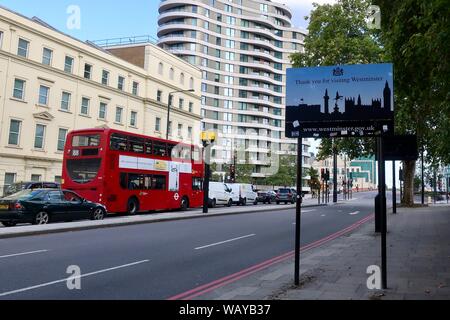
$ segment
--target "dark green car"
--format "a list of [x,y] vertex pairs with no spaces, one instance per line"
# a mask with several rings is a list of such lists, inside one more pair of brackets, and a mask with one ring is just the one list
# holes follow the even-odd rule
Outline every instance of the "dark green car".
[[106,209],[103,205],[91,202],[84,199],[72,191],[49,189],[37,189],[35,190],[24,190],[10,196],[0,199],[0,222],[6,227],[11,227],[21,223],[30,223],[36,225],[48,224],[49,222],[83,220],[85,219],[98,220],[103,220],[106,215]]

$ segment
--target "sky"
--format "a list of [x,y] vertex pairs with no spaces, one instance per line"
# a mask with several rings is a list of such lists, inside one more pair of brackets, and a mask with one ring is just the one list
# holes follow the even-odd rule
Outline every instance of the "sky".
[[[100,40],[113,38],[148,35],[156,38],[158,14],[159,0],[137,0],[121,1],[97,0],[0,0],[0,5],[4,6],[28,17],[36,16],[63,32],[82,40]],[[313,8],[312,3],[315,2],[322,4],[336,2],[333,0],[281,0],[276,1],[287,5],[293,10],[293,24],[298,27],[307,28],[308,23],[304,18]],[[67,21],[70,16],[67,12],[68,8],[73,5],[80,7],[80,15],[81,21],[80,28],[70,29],[67,26]]]

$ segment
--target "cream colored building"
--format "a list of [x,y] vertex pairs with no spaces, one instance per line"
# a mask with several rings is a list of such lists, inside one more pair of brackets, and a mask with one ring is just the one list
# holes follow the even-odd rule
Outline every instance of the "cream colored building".
[[170,140],[198,143],[200,128],[201,71],[183,60],[148,42],[134,48],[141,53],[138,60],[126,60],[91,43],[85,43],[55,30],[37,18],[29,18],[0,7],[0,195],[3,194],[3,186],[13,182],[34,180],[57,181],[61,179],[63,150],[66,135],[70,130],[105,126],[130,132],[165,138],[166,133],[168,94],[185,89],[172,95],[171,127]]

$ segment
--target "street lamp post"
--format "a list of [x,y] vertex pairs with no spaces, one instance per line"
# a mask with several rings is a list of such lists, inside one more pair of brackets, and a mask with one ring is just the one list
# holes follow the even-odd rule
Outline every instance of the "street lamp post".
[[168,110],[167,117],[166,136],[166,140],[169,140],[169,133],[170,119],[171,105],[172,95],[176,93],[192,92],[196,92],[195,91],[194,89],[190,89],[188,90],[180,90],[172,92],[169,93],[168,98],[168,104],[167,108]]

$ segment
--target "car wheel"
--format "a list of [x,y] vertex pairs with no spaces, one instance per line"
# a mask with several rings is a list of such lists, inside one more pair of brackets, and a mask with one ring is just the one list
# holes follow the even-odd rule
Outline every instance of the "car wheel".
[[138,201],[134,198],[132,198],[128,201],[127,208],[127,213],[130,215],[134,215],[138,213],[139,209],[139,205]]
[[100,208],[96,208],[93,213],[92,216],[91,220],[95,220],[97,221],[104,220],[106,214],[104,210],[105,209]]
[[242,201],[241,205],[244,206],[248,205],[247,204],[247,200],[245,197]]
[[278,205],[280,205],[280,202],[278,201],[275,203]]
[[216,199],[213,199],[211,202],[211,206],[209,207],[214,208],[218,205],[217,204]]
[[269,199],[268,204],[271,205],[272,201],[270,200]]
[[227,207],[232,207],[233,203],[232,199],[231,198],[228,202]]
[[180,206],[181,211],[185,211],[189,209],[189,199],[187,197],[183,197],[181,203],[181,208]]
[[17,223],[13,222],[2,222],[3,226],[6,227],[13,227],[17,225]]
[[49,223],[50,221],[50,217],[48,213],[43,211],[42,211],[35,215],[33,222],[33,225],[45,225]]
[[256,201],[252,204],[257,205],[258,205],[258,201]]

